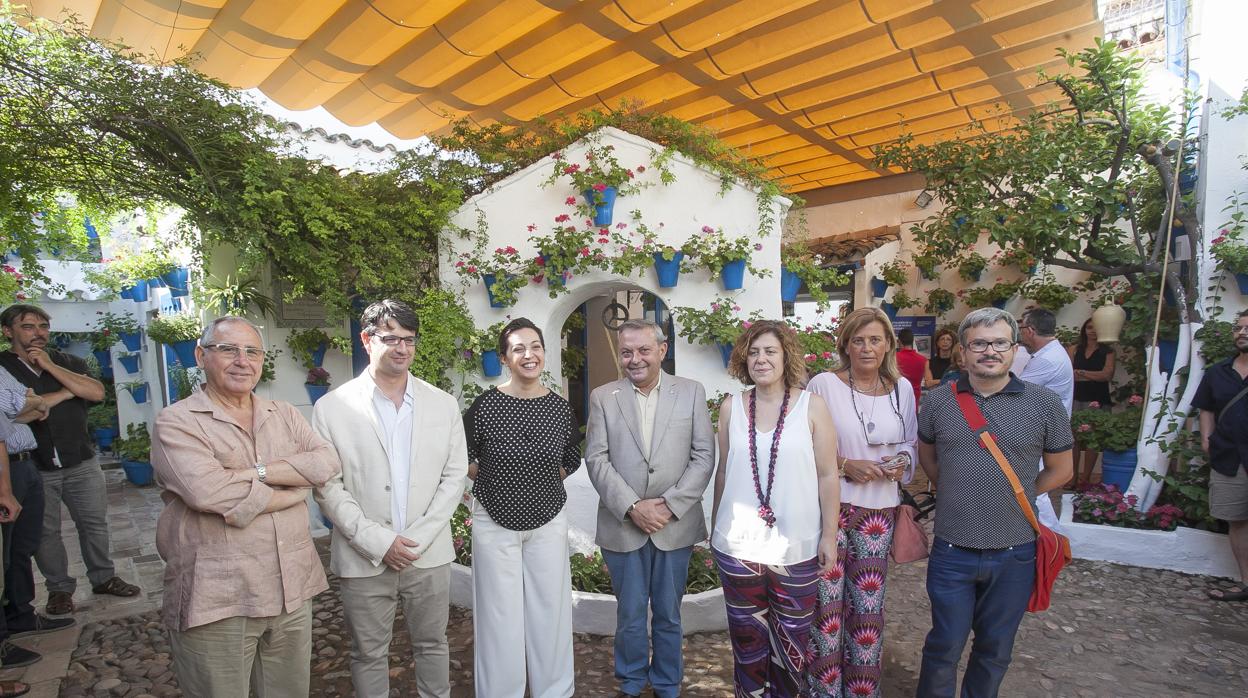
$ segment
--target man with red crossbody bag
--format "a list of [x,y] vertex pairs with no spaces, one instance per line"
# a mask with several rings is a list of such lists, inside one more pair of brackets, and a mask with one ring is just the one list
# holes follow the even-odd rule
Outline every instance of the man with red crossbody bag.
[[1070,556],[1068,542],[1037,523],[1032,503],[1038,495],[1066,483],[1072,471],[1073,436],[1062,400],[1050,389],[1022,381],[1009,372],[1018,339],[1018,326],[1011,315],[993,307],[968,313],[958,331],[965,359],[964,376],[950,386],[928,393],[919,412],[919,462],[938,489],[933,547],[928,562],[927,589],[931,601],[933,626],[926,639],[917,695],[921,697],[953,697],[957,688],[957,668],[968,634],[974,632],[971,654],[962,684],[962,698],[988,698],[997,696],[1011,659],[1014,638],[1025,611],[1046,609],[1053,577]]

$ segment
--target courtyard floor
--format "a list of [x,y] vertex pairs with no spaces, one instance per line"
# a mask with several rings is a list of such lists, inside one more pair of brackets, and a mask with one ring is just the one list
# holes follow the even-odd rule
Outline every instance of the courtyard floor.
[[[1204,590],[1219,580],[1165,571],[1076,560],[1059,579],[1051,610],[1024,619],[1002,696],[1212,696],[1248,694],[1248,603],[1221,604],[1206,600]],[[162,565],[154,550],[154,527],[161,505],[156,487],[136,488],[126,483],[120,471],[108,471],[113,554],[120,575],[141,585],[144,591],[136,600],[93,596],[83,579],[76,595],[78,626],[59,633],[20,639],[17,643],[43,653],[45,659],[29,667],[0,672],[0,678],[16,678],[34,684],[33,696],[181,696],[170,667],[168,644],[158,620]],[[908,696],[914,694],[923,639],[929,625],[929,607],[923,585],[924,563],[894,567],[888,578],[883,696]],[[315,600],[313,696],[350,696],[349,643],[338,600],[336,580],[331,577],[332,590]],[[685,696],[731,696],[731,656],[725,632],[687,636]],[[615,691],[609,637],[576,636],[577,696],[613,696]],[[472,696],[472,642],[471,611],[453,608],[449,630],[455,696]],[[416,696],[403,621],[398,618],[392,650],[392,695]],[[64,533],[75,571],[83,573],[75,534],[70,523]],[[41,591],[38,602],[41,610],[46,595]]]

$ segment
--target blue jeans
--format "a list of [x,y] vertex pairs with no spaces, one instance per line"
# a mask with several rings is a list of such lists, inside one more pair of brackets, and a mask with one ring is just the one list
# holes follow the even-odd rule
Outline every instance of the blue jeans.
[[[602,550],[617,600],[617,626],[614,644],[615,674],[624,693],[639,695],[649,682],[658,698],[671,698],[679,695],[683,676],[683,635],[681,627],[681,601],[685,588],[692,546],[664,552],[648,540],[640,549],[625,553]],[[648,610],[653,613],[648,634],[647,629]]]
[[1010,662],[1015,634],[1025,613],[1035,577],[1035,542],[994,550],[976,550],[954,546],[936,537],[929,559],[926,585],[931,603],[933,626],[925,641],[917,695],[921,698],[953,698],[957,684],[957,668],[968,634],[974,630],[972,648],[961,691],[962,698],[989,698],[997,696]]

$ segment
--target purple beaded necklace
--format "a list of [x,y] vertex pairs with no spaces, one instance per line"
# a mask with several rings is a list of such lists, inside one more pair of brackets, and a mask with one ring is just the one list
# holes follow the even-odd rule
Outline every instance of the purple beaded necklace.
[[750,391],[748,418],[749,436],[749,449],[754,487],[760,506],[758,510],[759,517],[764,520],[769,528],[774,527],[776,522],[776,516],[770,505],[770,501],[775,477],[778,448],[784,424],[790,397],[790,392],[786,385],[780,408],[780,413],[773,434],[770,450],[770,459],[767,486],[765,493],[761,485],[759,471],[756,440],[756,402],[757,388]]

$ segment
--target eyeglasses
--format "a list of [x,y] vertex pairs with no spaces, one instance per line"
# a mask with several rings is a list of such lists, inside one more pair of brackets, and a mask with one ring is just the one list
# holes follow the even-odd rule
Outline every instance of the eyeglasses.
[[222,343],[207,345],[201,345],[204,349],[214,351],[232,360],[237,359],[241,354],[245,355],[248,360],[255,361],[262,361],[266,355],[266,351],[256,347],[245,347],[233,344]]
[[411,336],[404,336],[375,334],[373,336],[386,346],[395,347],[401,343],[410,348],[415,346],[417,339],[415,335]]
[[1238,325],[1232,328],[1232,334],[1248,334],[1248,326]]
[[973,340],[967,343],[966,347],[970,352],[977,353],[984,353],[990,348],[997,353],[1003,353],[1015,346],[1015,343],[1004,339],[998,339],[990,342],[985,340]]

